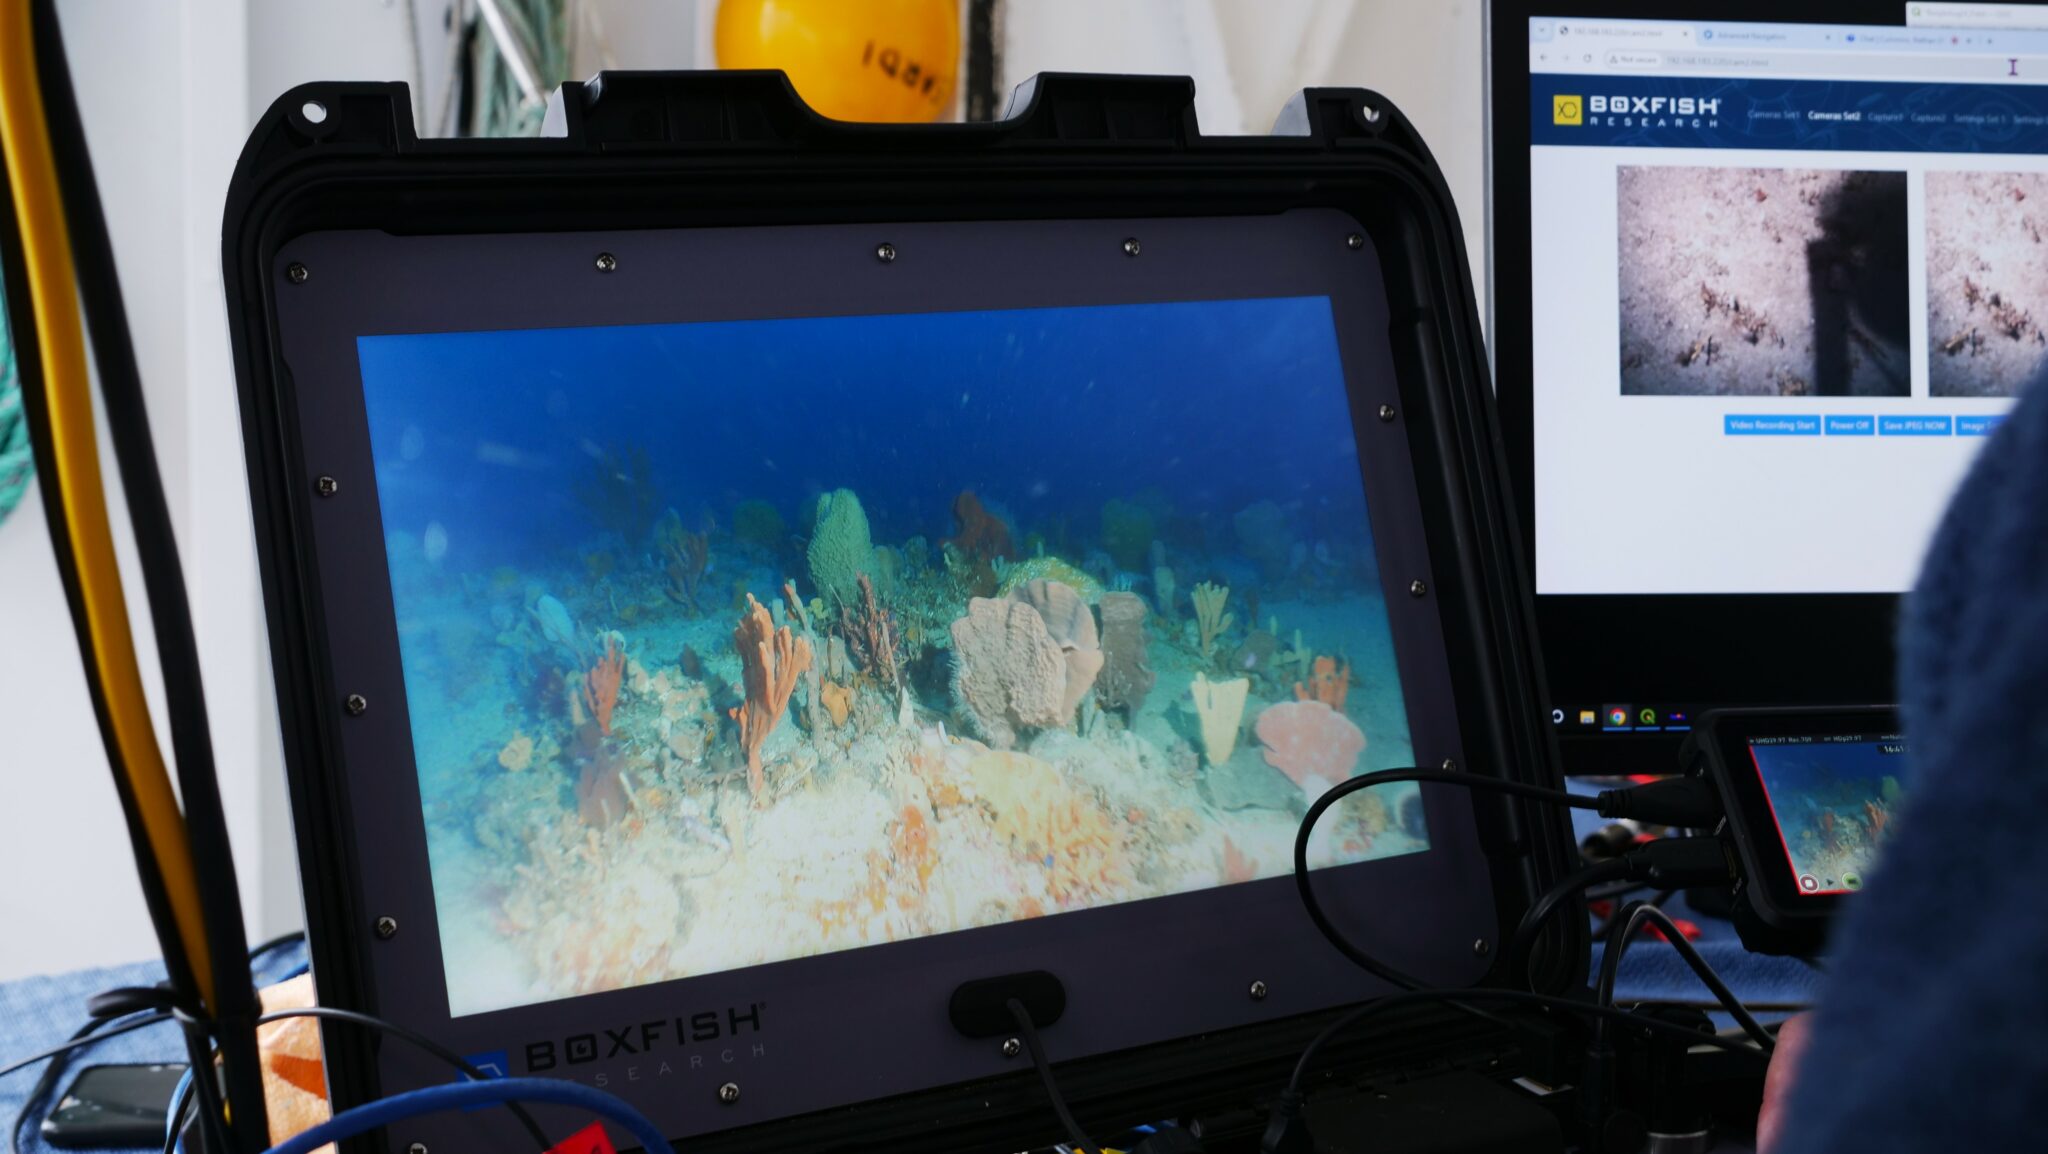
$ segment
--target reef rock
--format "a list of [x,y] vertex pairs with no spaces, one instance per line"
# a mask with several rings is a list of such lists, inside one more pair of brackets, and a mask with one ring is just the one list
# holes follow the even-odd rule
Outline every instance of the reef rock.
[[780,551],[788,533],[781,515],[773,504],[760,500],[742,500],[736,507],[733,516],[733,535],[737,540],[764,550],[772,554]]
[[550,595],[542,594],[533,601],[528,610],[543,638],[549,642],[563,647],[574,653],[580,652],[574,625],[567,610],[560,601]]
[[1135,717],[1156,682],[1156,674],[1149,665],[1144,624],[1148,611],[1142,599],[1129,592],[1113,592],[1104,594],[1099,606],[1104,667],[1097,683],[1097,694],[1105,709],[1122,709],[1128,717]]
[[987,510],[972,491],[962,491],[953,502],[953,513],[959,525],[959,533],[948,542],[968,556],[981,560],[1007,559],[1016,555],[1008,525]]
[[1086,789],[1073,786],[1055,767],[1033,756],[1011,752],[989,752],[976,757],[967,765],[967,775],[980,801],[991,813],[994,831],[1020,859],[1044,865],[1048,895],[1063,909],[1086,905],[1124,893],[1133,878],[1128,851],[1117,822]]
[[1230,657],[1230,668],[1236,672],[1254,674],[1265,672],[1270,668],[1279,650],[1279,640],[1269,631],[1252,629]]
[[1282,576],[1288,569],[1294,543],[1293,536],[1284,511],[1272,501],[1260,501],[1238,512],[1232,520],[1240,550],[1248,558],[1258,563],[1268,578]]
[[1363,732],[1351,720],[1322,701],[1312,700],[1277,703],[1260,713],[1254,725],[1266,762],[1290,778],[1311,802],[1332,787],[1350,777],[1367,742]]
[[1061,647],[1067,667],[1061,707],[1063,725],[1092,686],[1103,667],[1104,660],[1093,615],[1079,593],[1061,582],[1036,580],[1014,590],[1009,599],[1026,603],[1037,611],[1044,621],[1048,632]]
[[993,746],[1005,750],[1015,745],[1018,728],[1062,726],[1071,715],[1071,705],[1063,709],[1068,669],[1066,655],[1037,610],[1022,601],[975,598],[969,601],[967,614],[951,623],[954,667],[953,692],[960,709]]
[[517,733],[500,751],[497,758],[498,764],[508,772],[521,772],[530,767],[533,757],[534,743],[532,738],[522,733]]
[[819,496],[814,527],[806,555],[812,579],[822,595],[850,605],[857,600],[857,579],[864,574],[874,579],[876,567],[869,522],[858,498],[850,489],[841,489]]
[[1306,807],[1301,790],[1280,774],[1253,756],[1235,756],[1227,762],[1209,767],[1201,773],[1198,784],[1201,795],[1214,809],[1227,812],[1258,809],[1290,814],[1298,817]]
[[1156,522],[1152,511],[1142,505],[1118,499],[1110,499],[1101,508],[1101,540],[1118,567],[1125,570],[1136,570],[1143,566],[1148,556],[1156,534]]
[[1055,556],[1043,556],[1030,558],[1008,566],[1003,570],[997,590],[997,596],[1011,597],[1021,588],[1035,581],[1046,580],[1057,582],[1072,587],[1089,604],[1098,603],[1104,591],[1103,584],[1084,571]]

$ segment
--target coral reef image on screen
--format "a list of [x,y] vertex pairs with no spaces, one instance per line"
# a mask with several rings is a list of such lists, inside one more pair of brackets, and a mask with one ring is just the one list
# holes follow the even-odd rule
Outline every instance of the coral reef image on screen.
[[1625,395],[1908,396],[1911,388],[1907,186],[1904,172],[1656,166],[1618,169],[1618,235],[1621,392]]
[[1891,816],[1905,793],[1899,777],[1905,760],[1903,742],[1805,742],[1781,744],[1756,743],[1751,747],[1800,892],[1809,895],[1850,892],[1861,889],[1882,847],[1896,829]]
[[[365,337],[358,342],[451,1008],[461,1014],[1288,874],[1298,818],[1333,782],[1414,760],[1330,306],[1314,298]],[[1342,864],[1427,849],[1420,793],[1404,784],[1351,797],[1319,826],[1311,863]]]
[[1927,226],[1928,374],[1930,394],[1939,397],[2011,397],[2048,369],[2048,338],[2035,314],[2048,308],[2048,246],[2042,233],[2048,228],[2048,175],[2035,173],[1929,172],[1924,176]]

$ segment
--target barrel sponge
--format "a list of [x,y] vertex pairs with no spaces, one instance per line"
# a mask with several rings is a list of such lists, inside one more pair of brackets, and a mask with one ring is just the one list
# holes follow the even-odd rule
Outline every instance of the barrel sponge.
[[1144,623],[1148,610],[1142,599],[1129,592],[1104,593],[1099,607],[1101,618],[1101,646],[1106,663],[1096,684],[1096,692],[1105,708],[1125,710],[1134,718],[1156,682],[1156,674],[1149,665]]
[[1023,601],[976,598],[969,600],[966,615],[952,622],[954,695],[962,713],[995,749],[1013,748],[1021,727],[1046,728],[1065,724],[1069,715],[1064,700],[1068,674],[1066,656],[1036,609]]
[[1065,685],[1062,692],[1061,725],[1071,720],[1074,709],[1094,684],[1104,662],[1095,621],[1088,605],[1074,588],[1060,582],[1040,579],[1031,581],[1009,593],[1009,599],[1027,604],[1036,610],[1045,624],[1048,633],[1061,648],[1066,666]]
[[875,578],[875,561],[868,520],[857,496],[849,489],[840,489],[820,496],[817,502],[815,523],[807,554],[808,567],[820,595],[844,604],[856,604],[859,596],[857,585],[861,575]]

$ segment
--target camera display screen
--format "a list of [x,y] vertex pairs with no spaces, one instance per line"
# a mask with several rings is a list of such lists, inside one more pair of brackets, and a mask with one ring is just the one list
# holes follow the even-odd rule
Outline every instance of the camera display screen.
[[[451,1012],[458,1016],[1287,874],[1297,821],[1311,799],[1351,775],[1415,760],[1329,298],[1295,298],[369,336],[357,342]],[[1354,797],[1321,824],[1311,858],[1319,867],[1420,852],[1430,843],[1419,792],[1401,785]]]
[[1892,819],[1903,794],[1906,741],[1897,735],[1833,735],[1822,737],[1759,737],[1750,739],[1749,748],[1800,897],[1854,892],[1863,887],[1882,847],[1896,830]]

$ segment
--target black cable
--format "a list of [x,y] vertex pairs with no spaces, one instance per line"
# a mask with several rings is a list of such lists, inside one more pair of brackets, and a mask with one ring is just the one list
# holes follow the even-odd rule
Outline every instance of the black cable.
[[[1586,895],[1588,901],[1603,899],[1616,899],[1644,888],[1637,883],[1628,883],[1603,894],[1599,888],[1589,889]],[[1596,939],[1605,939],[1626,907],[1625,902],[1593,929],[1591,936]],[[1656,892],[1645,901],[1660,908],[1679,892],[1675,889],[1663,889]]]
[[1508,956],[1511,966],[1523,966],[1529,958],[1536,939],[1542,932],[1545,923],[1557,907],[1578,893],[1594,885],[1627,877],[1631,867],[1624,859],[1616,858],[1586,867],[1560,880],[1542,894],[1526,911],[1514,935]]
[[1633,903],[1611,936],[1603,959],[1595,1003],[1604,1007],[1614,1006],[1614,987],[1621,957],[1643,923],[1653,924],[1661,930],[1665,938],[1748,1036],[1767,1052],[1774,1050],[1775,1041],[1683,934],[1672,919],[1656,906],[1646,903]]
[[1584,809],[1598,808],[1596,799],[1567,792],[1460,771],[1405,767],[1364,774],[1348,779],[1322,794],[1310,807],[1299,825],[1294,846],[1294,877],[1301,902],[1318,931],[1347,958],[1370,973],[1406,991],[1425,988],[1425,983],[1370,955],[1347,939],[1326,915],[1313,891],[1307,859],[1308,845],[1313,828],[1326,811],[1349,795],[1380,785],[1409,781],[1458,785]]
[[179,1154],[184,1132],[191,1114],[189,1107],[189,1079],[180,1089],[178,1095],[174,1098],[162,1154]]
[[37,1063],[107,1039],[172,1020],[174,1015],[167,1012],[105,1025],[89,1035],[76,1035],[69,1041],[21,1059],[0,1069],[0,1077],[4,1077]]
[[[390,1035],[411,1044],[475,1080],[486,1080],[493,1077],[455,1052],[422,1033],[376,1016],[340,1008],[315,1006],[278,1010],[262,1014],[257,1020],[259,1025],[297,1018],[309,1017],[348,1023]],[[543,1154],[547,1154],[553,1144],[523,1104],[507,1101],[507,1107],[532,1137]]]
[[1088,1138],[1073,1115],[1057,1085],[1034,1023],[1028,1011],[1019,999],[1012,998],[1007,1001],[1007,1007],[1016,1023],[1021,1037],[1056,1114],[1068,1136],[1069,1144],[1082,1154],[1101,1154],[1101,1148]]
[[1679,1024],[1645,1017],[1614,1007],[1602,1007],[1562,997],[1501,988],[1475,988],[1471,989],[1428,989],[1398,992],[1357,1006],[1319,1033],[1304,1050],[1287,1084],[1287,1093],[1299,1094],[1317,1053],[1335,1037],[1366,1018],[1391,1007],[1417,1001],[1485,1000],[1557,1010],[1593,1018],[1607,1018],[1635,1027],[1737,1052],[1759,1053],[1749,1041],[1699,1031]]
[[[37,1107],[55,1088],[56,1084],[67,1064],[67,1060],[75,1051],[68,1050],[61,1054],[53,1055],[49,1064],[26,1096],[10,1130],[10,1154],[20,1154],[22,1131],[29,1121],[39,1115]],[[70,1038],[70,1042],[82,1044],[106,1024],[103,1020],[91,1020],[81,1027]]]
[[1672,889],[1732,882],[1737,875],[1730,851],[1717,838],[1706,836],[1654,838],[1616,858],[1594,864],[1558,882],[1529,908],[1515,933],[1508,960],[1517,966],[1528,961],[1531,948],[1555,909],[1579,891],[1608,880],[1647,881],[1661,888]]
[[[210,1154],[216,1150],[232,1150],[231,1139],[226,1128],[226,1108],[223,1101],[221,1079],[211,1052],[207,1050],[203,1059],[190,1066],[193,1076],[185,1084],[196,1097],[197,1116],[204,1131],[205,1144]],[[191,1038],[197,1038],[204,1044],[204,1022],[174,1012]]]
[[286,947],[303,942],[306,936],[304,930],[300,930],[276,936],[251,947],[248,952],[252,965],[269,954]]
[[31,13],[38,82],[71,245],[73,263],[115,458],[119,466],[164,682],[172,748],[203,913],[216,1005],[206,1007],[216,1022],[210,1029],[221,1049],[229,1100],[235,1102],[236,1149],[256,1154],[269,1146],[260,1060],[252,1017],[261,1010],[248,963],[248,944],[212,751],[195,634],[172,523],[151,436],[147,410],[110,241],[53,0],[32,0]]
[[1323,1029],[1304,1050],[1275,1105],[1260,1149],[1268,1154],[1273,1154],[1298,1117],[1305,1102],[1303,1088],[1316,1056],[1333,1038],[1373,1015],[1399,1005],[1425,1000],[1491,1000],[1565,1011],[1599,1020],[1612,1020],[1631,1027],[1735,1052],[1767,1056],[1745,1039],[1730,1038],[1607,1006],[1597,1006],[1560,997],[1517,990],[1485,988],[1481,989],[1429,989],[1405,991],[1359,1005]]

